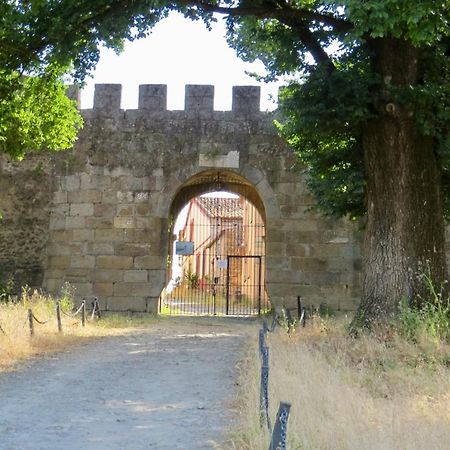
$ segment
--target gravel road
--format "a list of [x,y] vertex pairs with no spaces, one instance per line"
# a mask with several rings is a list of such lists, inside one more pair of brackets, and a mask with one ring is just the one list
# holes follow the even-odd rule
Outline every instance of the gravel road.
[[230,403],[235,394],[236,364],[246,340],[256,336],[256,329],[253,322],[199,320],[187,319],[183,321],[162,321],[127,335],[100,339],[65,352],[27,363],[16,372],[0,375],[0,449],[28,450],[49,449],[55,450],[116,449],[130,450],[147,449],[195,450],[221,448],[227,430],[233,424]]

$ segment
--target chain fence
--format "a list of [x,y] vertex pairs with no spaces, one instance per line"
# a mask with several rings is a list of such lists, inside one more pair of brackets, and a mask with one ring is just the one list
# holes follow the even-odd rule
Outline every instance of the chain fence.
[[290,309],[283,307],[280,314],[274,313],[270,326],[265,319],[259,332],[259,352],[261,364],[260,383],[260,423],[261,427],[266,426],[271,436],[271,440],[269,446],[269,450],[286,450],[287,430],[287,425],[291,404],[287,402],[280,401],[279,407],[273,427],[271,421],[269,411],[269,348],[266,342],[266,337],[268,333],[274,332],[277,326],[282,327],[290,335],[297,329],[306,327],[307,320],[312,321],[315,315],[319,314],[320,307],[326,308],[326,304],[318,307],[312,305],[307,307],[302,304],[302,300],[300,296],[297,297],[297,317],[294,318],[295,308]]

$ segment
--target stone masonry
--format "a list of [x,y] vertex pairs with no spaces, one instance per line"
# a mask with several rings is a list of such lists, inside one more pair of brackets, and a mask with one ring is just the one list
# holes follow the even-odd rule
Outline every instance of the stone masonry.
[[3,216],[0,229],[0,273],[4,280],[13,275],[17,285],[28,283],[57,295],[65,281],[73,284],[79,297],[97,296],[103,308],[113,311],[143,311],[156,312],[158,299],[167,277],[167,259],[173,219],[186,200],[212,188],[208,181],[215,173],[231,181],[231,190],[239,191],[239,186],[245,186],[251,200],[259,205],[266,222],[266,275],[268,292],[275,307],[294,305],[297,295],[302,295],[307,303],[326,303],[335,309],[352,310],[357,306],[360,289],[360,234],[355,223],[326,219],[310,210],[313,200],[304,183],[302,174],[291,169],[295,160],[293,153],[278,136],[273,123],[274,114],[259,112],[260,93],[258,87],[233,87],[232,111],[213,111],[214,86],[186,85],[185,111],[166,110],[166,85],[141,85],[139,91],[139,106],[137,110],[120,110],[121,85],[96,85],[93,110],[82,110],[85,125],[73,150],[54,154],[36,154],[21,162],[0,161],[0,210]]

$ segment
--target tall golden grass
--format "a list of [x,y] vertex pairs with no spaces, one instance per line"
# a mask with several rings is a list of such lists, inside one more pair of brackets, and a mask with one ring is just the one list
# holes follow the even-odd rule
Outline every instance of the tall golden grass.
[[[24,288],[20,297],[9,301],[0,302],[0,331],[0,372],[14,369],[18,362],[46,353],[60,351],[68,347],[88,341],[93,338],[130,332],[134,327],[143,325],[154,319],[152,317],[138,318],[132,318],[125,315],[110,315],[100,321],[87,321],[85,327],[81,327],[81,316],[71,317],[61,314],[63,332],[59,334],[56,316],[56,300],[49,296],[44,295],[36,291],[32,292]],[[74,305],[70,297],[66,294],[60,299],[62,308],[67,314],[71,313]],[[31,338],[28,321],[28,312],[30,308],[37,319],[45,324],[34,323],[35,335]]]
[[[273,422],[280,401],[289,401],[292,405],[288,426],[288,449],[409,449],[448,449],[450,440],[450,371],[446,364],[450,356],[450,346],[429,338],[412,344],[393,332],[363,336],[356,339],[349,337],[343,322],[316,320],[314,325],[299,330],[291,337],[281,330],[267,337],[270,353],[269,397],[270,413]],[[255,339],[247,356],[242,362],[240,381],[240,396],[238,400],[239,422],[237,430],[232,434],[228,449],[267,449],[270,439],[268,432],[259,426],[259,387],[260,363]]]

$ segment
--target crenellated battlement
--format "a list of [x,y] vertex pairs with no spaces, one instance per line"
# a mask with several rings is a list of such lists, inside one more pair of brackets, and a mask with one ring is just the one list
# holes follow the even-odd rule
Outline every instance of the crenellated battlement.
[[[209,113],[214,111],[214,86],[210,85],[185,85],[185,107],[184,111],[198,113]],[[260,114],[260,87],[256,86],[232,86],[232,112],[241,115],[251,115]],[[93,111],[99,114],[110,114],[116,111],[120,111],[122,88],[122,84],[95,84]],[[138,109],[147,113],[167,111],[167,85],[159,84],[146,84],[139,86],[139,92]],[[68,91],[68,95],[75,100],[78,100],[78,93],[71,87]]]

